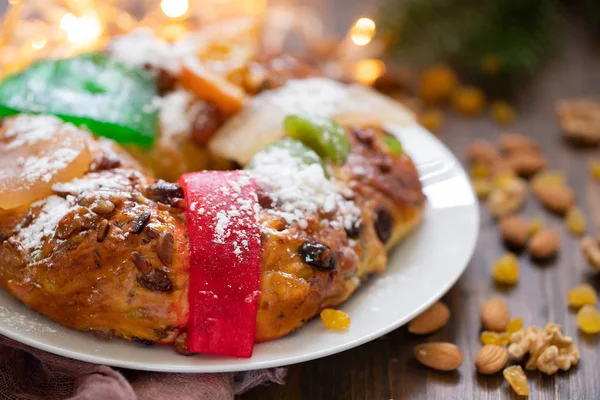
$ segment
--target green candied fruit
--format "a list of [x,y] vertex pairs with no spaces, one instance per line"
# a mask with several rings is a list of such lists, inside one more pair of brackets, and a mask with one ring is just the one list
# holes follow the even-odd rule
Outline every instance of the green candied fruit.
[[395,137],[387,134],[383,136],[383,141],[385,144],[390,150],[394,155],[398,155],[402,153],[403,152],[403,148],[401,142]]
[[[273,149],[282,149],[287,151],[292,158],[299,159],[304,164],[308,165],[317,164],[321,166],[326,176],[328,176],[324,163],[317,153],[299,141],[287,137],[271,144],[264,148],[259,154],[263,152],[268,152]],[[255,167],[255,161],[253,160],[248,164],[247,168],[251,169]]]
[[339,164],[344,163],[350,151],[350,143],[343,128],[333,120],[327,119],[322,119],[316,120],[294,115],[290,115],[284,119],[284,126],[285,130],[290,137],[301,142],[316,152],[321,157]]
[[85,126],[93,133],[110,138],[121,143],[131,143],[146,147],[152,144],[158,132],[158,114],[152,103],[157,93],[156,78],[138,69],[129,67],[114,60],[104,53],[86,53],[68,59],[42,60],[34,63],[25,70],[6,77],[0,83],[0,116],[7,116],[21,113],[52,114],[68,122]]

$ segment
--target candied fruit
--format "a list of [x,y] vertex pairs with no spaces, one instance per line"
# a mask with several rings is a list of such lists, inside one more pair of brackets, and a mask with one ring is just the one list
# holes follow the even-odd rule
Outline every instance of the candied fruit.
[[464,116],[471,117],[477,116],[483,110],[486,101],[483,93],[480,89],[473,87],[462,87],[455,91],[452,96],[452,103],[455,110],[460,114]]
[[478,163],[473,163],[472,167],[471,168],[471,175],[475,178],[484,178],[488,177],[490,173],[489,169],[486,164]]
[[485,200],[493,189],[493,186],[490,180],[483,178],[476,178],[471,181],[473,189],[475,193],[480,200]]
[[334,329],[343,330],[348,328],[351,322],[350,318],[348,314],[339,310],[331,309],[324,309],[320,314],[321,318],[323,322],[327,328]]
[[444,117],[441,111],[434,109],[430,109],[432,110],[427,110],[419,114],[418,119],[419,123],[428,130],[435,133],[439,130],[444,121]]
[[586,232],[587,226],[587,222],[584,214],[579,208],[575,207],[571,207],[568,211],[565,217],[565,224],[570,233],[576,236],[582,236]]
[[522,329],[524,324],[524,322],[522,318],[513,318],[509,323],[506,329],[506,333],[509,335],[518,331]]
[[525,396],[529,396],[529,388],[526,376],[521,366],[517,365],[513,365],[504,369],[503,374],[505,378],[513,389],[518,395]]
[[511,253],[508,253],[496,261],[495,261],[492,267],[492,273],[494,280],[498,283],[511,285],[517,283],[519,276],[519,268],[518,261],[515,255]]
[[493,344],[503,346],[509,344],[509,334],[505,332],[501,332],[483,331],[480,336],[481,343],[484,345]]
[[528,225],[529,235],[532,236],[537,233],[541,231],[544,227],[544,223],[543,219],[539,218],[535,218],[535,219],[530,220]]
[[508,125],[514,122],[515,116],[515,111],[513,107],[507,103],[503,101],[493,101],[490,106],[490,112],[493,120],[502,125]]
[[580,329],[584,332],[588,334],[595,334],[600,332],[600,312],[594,306],[590,305],[584,305],[579,311],[576,318]]
[[587,284],[580,284],[568,292],[567,298],[570,306],[575,308],[579,308],[585,305],[595,305],[597,301],[597,294],[595,289],[591,285]]
[[438,104],[448,100],[454,89],[457,83],[457,78],[455,73],[448,65],[436,65],[425,70],[421,75],[419,87],[419,96],[425,103],[432,104]]

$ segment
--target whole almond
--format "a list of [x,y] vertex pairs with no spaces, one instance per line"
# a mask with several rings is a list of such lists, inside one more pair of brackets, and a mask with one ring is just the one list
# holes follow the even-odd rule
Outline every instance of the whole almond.
[[566,186],[558,185],[551,185],[549,186],[541,186],[535,189],[534,193],[539,202],[547,209],[563,216],[575,202],[575,195],[572,189]]
[[480,349],[475,359],[475,365],[479,373],[484,374],[493,374],[500,371],[505,365],[508,359],[508,351],[504,347],[493,344],[487,344]]
[[441,342],[433,342],[419,345],[415,347],[414,352],[416,359],[421,363],[431,368],[442,371],[450,371],[455,370],[463,363],[463,354],[457,346],[451,343]]
[[492,298],[483,304],[481,311],[481,319],[485,329],[496,332],[504,332],[510,320],[510,312],[505,302],[500,298]]
[[421,314],[409,322],[408,327],[409,332],[420,335],[428,334],[438,330],[446,324],[450,318],[450,310],[444,303],[436,302]]
[[546,168],[547,162],[544,156],[537,151],[527,150],[526,151],[520,150],[512,152],[508,157],[508,160],[517,174],[523,177],[528,178],[532,176]]
[[500,157],[499,153],[495,147],[489,142],[484,140],[474,140],[470,145],[467,150],[467,157],[470,162],[474,162],[481,163],[486,165],[490,165],[497,161]]
[[525,246],[529,237],[529,226],[528,222],[517,216],[511,216],[502,219],[499,224],[502,237],[505,242],[512,247],[521,248]]
[[555,231],[551,229],[543,229],[532,237],[529,243],[529,250],[533,258],[538,259],[547,259],[553,257],[558,251],[560,244],[560,235]]
[[502,152],[506,154],[518,151],[528,150],[531,151],[539,151],[539,145],[532,139],[526,136],[520,134],[510,133],[505,133],[500,136],[499,141],[499,146]]

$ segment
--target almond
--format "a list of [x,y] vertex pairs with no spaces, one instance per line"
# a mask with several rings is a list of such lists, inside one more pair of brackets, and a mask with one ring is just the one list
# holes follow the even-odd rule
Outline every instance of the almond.
[[551,229],[543,229],[532,237],[529,243],[529,250],[533,258],[538,259],[547,259],[553,257],[558,251],[560,244],[560,235],[555,231]]
[[501,298],[494,298],[489,300],[482,306],[481,313],[481,319],[485,329],[496,332],[504,332],[510,320],[510,313],[506,304]]
[[511,133],[501,134],[499,141],[499,147],[503,153],[507,154],[519,151],[527,150],[532,151],[539,151],[539,145],[532,139],[526,136],[519,134]]
[[493,374],[500,371],[505,365],[508,359],[508,351],[503,347],[493,344],[489,344],[482,347],[478,353],[475,360],[475,365],[479,373],[484,374]]
[[451,343],[441,342],[433,342],[419,345],[415,347],[414,352],[416,359],[421,363],[431,368],[442,371],[450,371],[455,370],[463,363],[463,354],[457,346]]
[[421,314],[409,322],[408,327],[409,332],[420,335],[428,334],[438,330],[444,326],[450,320],[450,310],[444,303],[436,302]]
[[501,220],[500,225],[500,229],[503,240],[509,245],[516,248],[521,248],[525,246],[529,237],[529,223],[517,216],[511,216]]
[[541,185],[534,189],[534,193],[539,202],[547,209],[561,215],[565,214],[568,210],[575,202],[575,196],[573,190],[566,186],[558,185],[541,186]]
[[547,162],[544,156],[537,151],[533,151],[529,150],[525,151],[520,150],[511,153],[508,157],[509,163],[517,174],[523,177],[528,178],[536,174],[546,168]]
[[500,155],[494,146],[490,142],[483,140],[477,140],[472,142],[467,150],[467,157],[471,162],[475,163],[479,163],[487,165],[491,165],[500,159]]

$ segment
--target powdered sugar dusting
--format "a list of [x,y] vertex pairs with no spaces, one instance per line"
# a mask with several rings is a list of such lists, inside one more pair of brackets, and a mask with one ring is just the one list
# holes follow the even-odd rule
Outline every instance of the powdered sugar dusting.
[[174,135],[180,135],[189,136],[193,120],[199,111],[206,103],[198,101],[192,93],[184,90],[177,90],[162,97],[158,97],[154,99],[153,105],[157,107],[159,111],[159,118],[161,126],[161,140],[168,144]]
[[91,173],[82,178],[73,180],[66,183],[60,183],[52,185],[52,190],[57,193],[64,193],[76,196],[80,196],[88,193],[109,192],[113,193],[127,190],[131,186],[131,182],[127,177],[120,174],[112,174],[108,176],[101,173]]
[[22,168],[24,177],[28,183],[32,184],[40,181],[48,183],[58,171],[64,170],[72,162],[73,162],[80,153],[75,150],[67,148],[61,148],[49,155],[40,157],[32,156],[25,158],[22,157],[16,160],[18,167]]
[[11,122],[5,134],[5,139],[14,139],[5,148],[9,150],[23,146],[31,146],[42,140],[50,138],[58,130],[63,126],[63,122],[56,117],[48,115],[33,115],[21,114],[11,119]]

